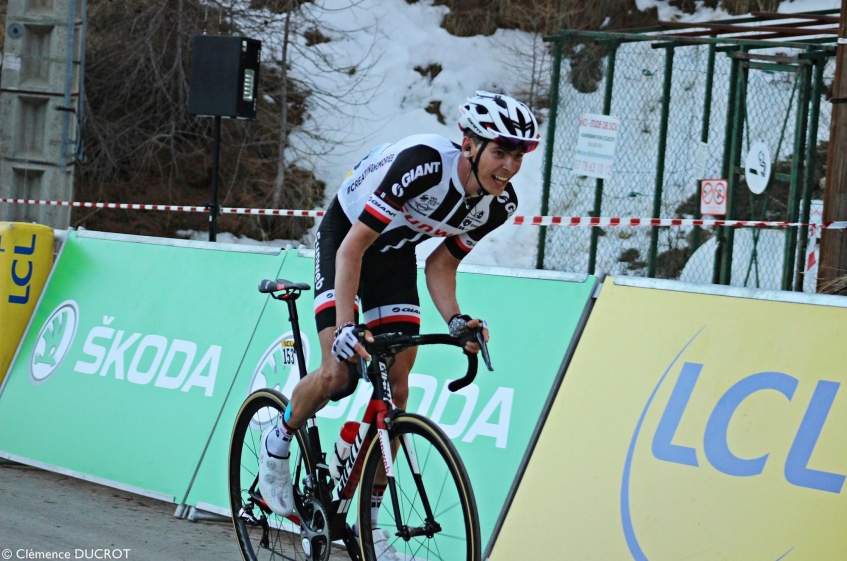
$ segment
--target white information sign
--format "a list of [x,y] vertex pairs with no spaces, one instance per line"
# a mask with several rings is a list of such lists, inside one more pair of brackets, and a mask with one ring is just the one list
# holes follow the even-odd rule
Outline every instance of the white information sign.
[[578,136],[573,168],[575,174],[605,179],[609,179],[612,175],[619,126],[621,121],[620,117],[592,114],[582,114],[579,119]]
[[701,196],[700,207],[701,215],[706,216],[725,216],[727,203],[727,179],[701,179]]
[[757,195],[763,193],[767,187],[770,178],[772,162],[768,146],[762,142],[755,142],[751,147],[747,155],[745,162],[745,174],[746,182],[750,191]]
[[708,157],[708,150],[709,146],[708,143],[700,142],[696,150],[695,155],[694,175],[695,179],[700,179],[704,178]]

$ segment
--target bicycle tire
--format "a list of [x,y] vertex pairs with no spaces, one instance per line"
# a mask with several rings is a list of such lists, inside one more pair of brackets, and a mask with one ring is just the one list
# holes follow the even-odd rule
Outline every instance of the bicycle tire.
[[[258,447],[261,434],[268,423],[278,423],[289,402],[280,392],[270,389],[262,389],[251,393],[243,403],[236,417],[230,443],[228,482],[233,525],[243,561],[255,561],[277,559],[293,559],[298,561],[307,559],[301,547],[299,531],[296,521],[282,518],[257,504],[249,502],[251,485],[255,484],[259,466]],[[305,430],[300,428],[291,443],[290,466],[297,512],[302,512],[302,486],[305,476],[314,473],[314,463],[309,455]],[[263,515],[268,526],[268,547],[262,547],[263,526],[259,521]],[[242,516],[242,509],[248,510],[256,524]]]
[[[481,549],[478,513],[474,493],[464,465],[452,442],[436,424],[427,418],[413,414],[403,413],[394,418],[388,433],[392,444],[399,441],[394,466],[399,510],[402,518],[399,526],[424,527],[427,516],[413,476],[409,450],[413,451],[421,474],[421,484],[425,490],[436,522],[441,529],[430,537],[424,535],[405,539],[398,536],[391,493],[387,488],[379,512],[378,527],[388,532],[387,542],[408,560],[422,560],[481,561]],[[378,437],[374,438],[365,457],[359,492],[358,525],[362,558],[366,561],[380,561],[376,556],[373,543],[373,525],[371,519],[371,499],[374,483],[382,465],[382,455]]]

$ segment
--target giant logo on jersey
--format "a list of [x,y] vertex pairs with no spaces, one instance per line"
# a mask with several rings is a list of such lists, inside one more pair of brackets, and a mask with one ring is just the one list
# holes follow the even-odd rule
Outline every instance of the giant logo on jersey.
[[435,173],[440,173],[441,162],[432,162],[420,165],[402,175],[401,180],[402,185],[397,183],[393,184],[391,189],[393,194],[398,198],[402,198],[405,192],[405,189],[409,186],[411,182],[416,180],[421,177]]
[[517,207],[516,203],[510,200],[510,196],[508,191],[504,191],[501,195],[497,197],[498,202],[502,203],[505,207],[508,214],[511,215],[516,211]]

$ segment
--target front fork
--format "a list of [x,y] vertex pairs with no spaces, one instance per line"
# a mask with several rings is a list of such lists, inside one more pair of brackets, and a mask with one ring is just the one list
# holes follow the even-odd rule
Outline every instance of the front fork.
[[423,483],[419,465],[408,435],[404,434],[401,438],[400,445],[412,470],[412,476],[415,482],[417,493],[423,504],[426,516],[425,525],[421,527],[410,527],[403,523],[395,477],[394,458],[389,432],[392,418],[383,413],[377,416],[377,427],[383,462],[385,470],[397,528],[397,535],[407,541],[413,537],[426,535],[429,539],[442,530],[440,526],[436,521]]

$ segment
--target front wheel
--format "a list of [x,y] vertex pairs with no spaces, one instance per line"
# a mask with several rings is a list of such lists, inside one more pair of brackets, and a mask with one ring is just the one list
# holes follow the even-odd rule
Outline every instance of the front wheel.
[[394,471],[395,494],[386,489],[376,525],[371,520],[373,487],[385,479],[381,448],[378,437],[373,439],[365,458],[359,494],[358,523],[362,556],[365,561],[381,561],[374,546],[374,529],[387,534],[386,543],[408,561],[438,560],[477,561],[481,559],[479,520],[474,494],[465,468],[453,444],[440,428],[427,418],[412,414],[402,413],[393,420],[389,432],[391,447],[395,452]]
[[288,559],[300,561],[308,558],[302,549],[299,531],[300,521],[296,513],[308,512],[304,488],[305,480],[314,470],[314,464],[308,452],[305,429],[299,429],[291,443],[289,464],[297,509],[291,516],[284,518],[273,513],[264,502],[258,488],[259,447],[260,437],[265,428],[279,423],[287,405],[287,399],[279,392],[269,389],[262,389],[251,394],[242,405],[235,422],[231,439],[229,461],[229,489],[232,517],[239,548],[245,561]]

